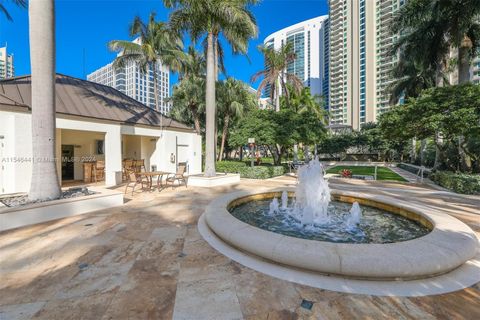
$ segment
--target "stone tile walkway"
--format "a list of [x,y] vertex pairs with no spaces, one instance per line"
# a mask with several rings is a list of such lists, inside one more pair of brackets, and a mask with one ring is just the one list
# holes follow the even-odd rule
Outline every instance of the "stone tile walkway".
[[[138,193],[122,207],[106,210],[0,233],[0,319],[234,319],[480,319],[480,283],[458,292],[436,296],[410,298],[355,295],[316,289],[273,278],[242,266],[215,251],[202,239],[196,227],[196,222],[207,204],[220,193],[266,186],[295,185],[293,178],[281,177],[264,181],[242,180],[240,185],[216,189],[184,188],[148,193]],[[479,197],[442,192],[424,186],[400,184],[391,182],[342,181],[331,181],[331,187],[377,193],[404,199],[408,198],[429,207],[440,207],[468,224],[479,234],[480,230]],[[303,299],[314,302],[311,311],[300,306]]]

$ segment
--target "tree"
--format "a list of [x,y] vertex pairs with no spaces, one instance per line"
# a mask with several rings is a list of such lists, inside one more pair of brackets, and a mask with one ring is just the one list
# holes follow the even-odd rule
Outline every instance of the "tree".
[[400,43],[406,44],[410,49],[410,53],[417,50],[426,62],[436,62],[445,57],[452,47],[457,49],[457,57],[458,83],[463,83],[471,81],[469,72],[471,61],[475,55],[480,44],[480,0],[409,0],[400,11],[393,24],[393,30],[402,32]]
[[[312,95],[309,87],[303,87],[300,91],[296,91],[290,84],[286,84],[286,88],[289,93],[290,98],[288,100],[286,96],[281,98],[281,105],[285,108],[290,108],[296,113],[303,115],[307,113],[313,115],[316,119],[317,122],[322,124],[322,127],[327,124],[326,113],[322,105],[322,97],[318,95]],[[294,157],[294,161],[298,161],[298,145],[294,143],[293,149]],[[305,156],[308,161],[309,158],[309,146],[308,142],[305,146]],[[315,142],[310,142],[315,144],[315,153],[317,148]]]
[[174,104],[169,114],[175,119],[190,124],[193,123],[195,130],[198,134],[201,134],[201,118],[203,117],[205,110],[205,79],[200,77],[191,76],[182,79],[179,83],[174,86],[172,96],[169,100]]
[[[453,160],[446,159],[448,149],[455,145],[473,158],[479,159],[475,152],[475,144],[471,141],[476,139],[480,124],[480,86],[471,84],[459,85],[426,89],[417,99],[410,98],[405,105],[397,106],[388,112],[380,116],[379,127],[386,137],[395,141],[409,139],[416,136],[422,139],[433,137],[439,153],[440,164],[446,165],[455,170],[459,170],[458,163],[454,165],[457,157]],[[441,132],[446,143],[441,143],[436,137],[436,132]],[[457,138],[461,134],[466,140],[460,144]]]
[[240,53],[246,53],[249,39],[257,36],[258,31],[255,19],[250,11],[249,6],[258,2],[257,0],[163,0],[166,6],[174,9],[170,16],[170,23],[174,29],[189,32],[193,41],[197,41],[202,36],[206,37],[207,50],[206,59],[207,63],[206,82],[206,145],[205,168],[205,176],[210,177],[216,175],[215,166],[215,143],[216,111],[215,84],[217,76],[217,60],[215,56],[215,43],[221,33],[233,49]]
[[267,86],[270,86],[270,98],[275,104],[275,109],[278,113],[280,109],[280,96],[282,92],[285,94],[287,99],[289,98],[289,92],[287,88],[287,83],[290,84],[295,91],[300,91],[303,86],[302,82],[295,74],[287,72],[287,66],[295,60],[296,56],[295,52],[293,50],[293,45],[291,42],[287,42],[287,44],[283,45],[277,50],[273,48],[260,46],[259,49],[264,56],[266,69],[259,71],[252,76],[251,81],[254,82],[263,76],[263,78],[258,87],[257,92],[258,98]]
[[[0,3],[0,11],[3,12],[7,19],[7,20],[12,21],[13,21],[13,19],[10,15],[6,8],[5,8],[4,4]],[[11,0],[12,2],[20,7],[25,8],[27,7],[27,1],[25,0]]]
[[218,97],[219,113],[223,118],[223,123],[222,136],[219,154],[218,155],[218,161],[222,160],[223,153],[228,133],[229,125],[234,121],[242,117],[247,110],[255,108],[257,106],[255,97],[248,91],[246,84],[241,81],[231,78],[227,78],[225,81],[221,82],[218,88]]
[[113,67],[123,67],[129,62],[137,62],[144,75],[151,71],[153,75],[155,103],[155,109],[159,112],[158,83],[158,79],[157,70],[160,63],[164,63],[172,70],[177,71],[181,69],[184,54],[182,50],[183,46],[179,34],[168,28],[164,22],[155,22],[155,14],[151,12],[148,23],[142,22],[139,16],[135,17],[130,29],[130,35],[133,37],[138,37],[138,43],[129,41],[119,40],[114,40],[109,43],[110,49],[121,53],[114,61]]
[[55,159],[56,135],[55,118],[56,120],[55,95],[55,7],[53,0],[44,1],[29,1],[29,23],[31,70],[32,104],[32,155],[33,159],[31,185],[28,197],[31,201],[54,199],[59,198],[61,194]]

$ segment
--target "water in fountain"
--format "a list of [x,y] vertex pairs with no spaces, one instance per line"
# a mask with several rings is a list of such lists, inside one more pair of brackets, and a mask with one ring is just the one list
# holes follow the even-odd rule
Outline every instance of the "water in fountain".
[[[295,200],[292,206],[288,208],[288,193],[284,190],[281,195],[281,207],[277,198],[273,199],[269,207],[269,214],[272,215],[280,212],[293,218],[303,226],[322,225],[332,222],[332,217],[329,217],[328,211],[328,207],[331,200],[330,190],[327,182],[323,176],[324,171],[322,165],[319,160],[316,158],[298,169],[298,182],[295,193]],[[361,210],[359,205],[356,201],[350,210],[349,214],[344,217],[333,217],[337,220],[342,219],[345,229],[352,230],[360,223],[361,215]]]
[[349,212],[350,214],[346,222],[349,229],[356,228],[359,224],[362,216],[362,212],[360,206],[358,202],[354,202]]
[[323,175],[323,167],[317,157],[306,165],[303,166],[298,169],[298,184],[295,191],[297,208],[295,215],[301,214],[300,221],[305,225],[310,225],[316,223],[320,223],[320,224],[328,222],[328,212],[327,214],[328,205],[331,199],[329,186]]
[[281,200],[281,208],[282,210],[286,210],[288,206],[288,195],[287,191],[283,191],[282,193]]
[[279,203],[277,198],[275,197],[272,201],[269,206],[269,214],[272,215],[280,212],[279,207]]

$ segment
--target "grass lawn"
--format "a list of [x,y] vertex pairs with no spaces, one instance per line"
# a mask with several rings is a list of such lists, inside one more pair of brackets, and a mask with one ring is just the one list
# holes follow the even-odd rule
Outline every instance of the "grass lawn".
[[[336,166],[327,170],[327,173],[334,174],[339,174],[340,170],[347,169],[351,170],[353,175],[369,175],[374,176],[375,168],[374,166]],[[388,168],[377,166],[377,180],[387,180],[406,181],[406,180]]]

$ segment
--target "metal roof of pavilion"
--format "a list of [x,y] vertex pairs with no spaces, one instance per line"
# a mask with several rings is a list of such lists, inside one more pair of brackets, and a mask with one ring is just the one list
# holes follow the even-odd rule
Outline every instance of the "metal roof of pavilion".
[[[93,119],[98,119],[133,125],[138,124],[150,126],[181,129],[194,131],[191,127],[167,117],[119,91],[111,87],[104,85],[60,74],[56,74],[56,113],[59,114],[78,116]],[[31,109],[31,76],[22,76],[18,77],[0,80],[0,107],[14,107]]]

